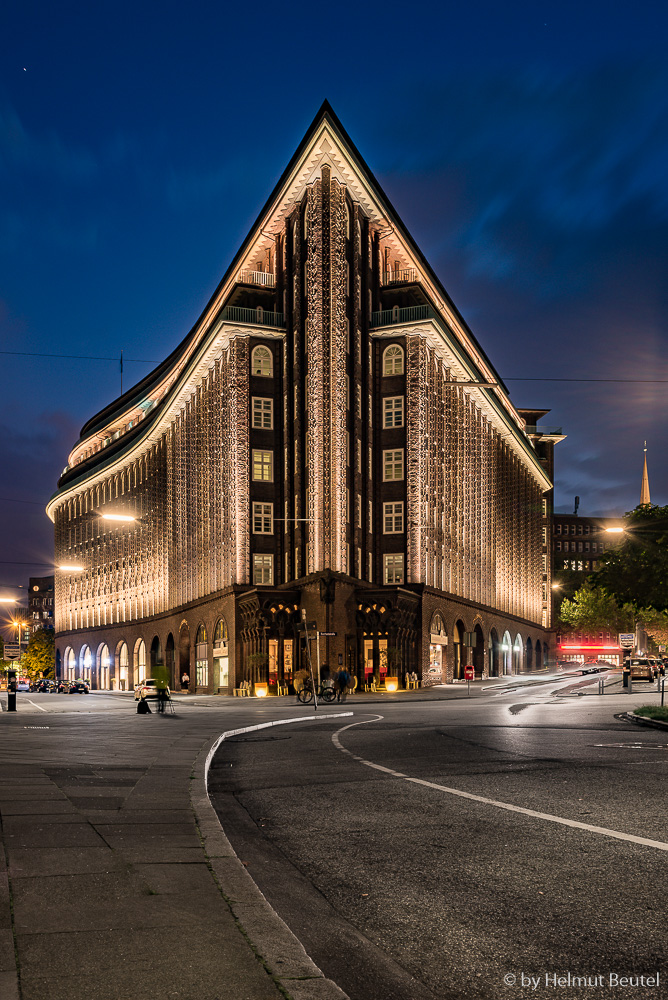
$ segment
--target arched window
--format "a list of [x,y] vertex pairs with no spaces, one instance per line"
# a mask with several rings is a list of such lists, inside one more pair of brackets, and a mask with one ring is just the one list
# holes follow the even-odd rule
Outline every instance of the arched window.
[[196,669],[197,687],[200,688],[208,687],[209,681],[208,658],[208,647],[206,627],[201,623],[197,629],[196,638]]
[[404,353],[402,348],[398,345],[391,345],[383,352],[383,375],[386,376],[403,374],[404,370]]
[[224,618],[220,618],[216,625],[213,643],[214,647],[220,646],[223,643],[228,641],[228,631],[227,624]]
[[440,614],[436,613],[433,617],[430,630],[432,634],[446,634],[445,626],[442,618]]
[[146,647],[143,639],[138,639],[135,645],[134,652],[134,656],[133,671],[134,675],[133,680],[135,686],[146,679]]
[[262,346],[258,346],[252,351],[251,372],[252,375],[267,377],[273,377],[273,356],[269,348]]

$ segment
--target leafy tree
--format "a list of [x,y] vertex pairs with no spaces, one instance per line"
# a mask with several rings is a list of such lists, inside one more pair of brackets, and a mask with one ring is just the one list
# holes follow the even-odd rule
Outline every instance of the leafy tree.
[[602,589],[614,597],[619,605],[632,604],[639,609],[652,609],[656,612],[668,612],[668,506],[641,505],[625,515],[624,536],[619,545],[603,554],[599,561],[599,567],[592,577],[595,587]]
[[572,600],[567,598],[561,604],[559,615],[561,624],[568,629],[586,632],[607,631],[614,633],[634,631],[636,621],[636,609],[630,602],[620,606],[614,596],[596,586],[589,580],[574,594]]
[[55,676],[55,634],[53,629],[45,628],[40,628],[33,633],[29,640],[27,649],[24,653],[21,660],[22,670],[32,681],[40,676],[51,677]]

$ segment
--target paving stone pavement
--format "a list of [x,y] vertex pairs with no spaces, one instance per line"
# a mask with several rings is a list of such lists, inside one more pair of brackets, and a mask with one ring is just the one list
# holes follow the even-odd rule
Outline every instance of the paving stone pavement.
[[[4,1000],[146,1000],[160,997],[190,1000],[345,1000],[345,995],[316,968],[292,934],[266,902],[229,845],[205,791],[206,757],[214,741],[227,729],[259,722],[250,714],[196,705],[178,706],[176,716],[138,716],[129,700],[126,710],[44,714],[36,710],[0,714],[0,829],[3,849],[0,855],[0,997]],[[302,714],[278,705],[263,714],[266,719]]]

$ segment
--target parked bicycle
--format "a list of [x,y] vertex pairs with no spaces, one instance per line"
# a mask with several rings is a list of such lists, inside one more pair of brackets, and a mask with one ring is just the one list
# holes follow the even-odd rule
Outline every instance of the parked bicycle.
[[[312,703],[314,696],[313,682],[309,676],[304,681],[303,685],[299,690],[297,694],[298,702],[305,704]],[[319,685],[317,689],[317,695],[320,700],[326,703],[330,703],[334,701],[336,697],[336,690],[331,681]]]

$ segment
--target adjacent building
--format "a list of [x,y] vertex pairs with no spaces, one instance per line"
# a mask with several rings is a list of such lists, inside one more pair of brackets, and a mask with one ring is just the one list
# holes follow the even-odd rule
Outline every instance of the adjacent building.
[[55,628],[54,607],[54,576],[46,577],[29,577],[28,606],[28,619],[32,633],[40,628]]
[[164,664],[175,684],[185,673],[196,690],[229,693],[243,680],[268,682],[270,691],[286,688],[306,661],[305,621],[320,632],[320,660],[334,670],[345,664],[360,685],[416,671],[425,684],[462,678],[468,661],[481,677],[543,666],[549,653],[550,622],[547,506],[552,474],[522,413],[516,409],[491,362],[421,253],[331,109],[324,104],[198,322],[177,348],[150,375],[87,421],[47,509],[55,528],[56,562],[83,567],[55,574],[58,671],[89,676],[94,686],[126,688]]

